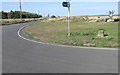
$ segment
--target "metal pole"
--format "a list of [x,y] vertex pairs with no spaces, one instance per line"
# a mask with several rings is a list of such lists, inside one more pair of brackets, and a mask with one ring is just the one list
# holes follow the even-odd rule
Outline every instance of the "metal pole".
[[70,36],[70,5],[68,8],[68,36]]
[[104,15],[104,22],[106,22],[106,19]]
[[19,0],[20,12],[20,19],[22,19],[22,11],[21,4],[21,0]]

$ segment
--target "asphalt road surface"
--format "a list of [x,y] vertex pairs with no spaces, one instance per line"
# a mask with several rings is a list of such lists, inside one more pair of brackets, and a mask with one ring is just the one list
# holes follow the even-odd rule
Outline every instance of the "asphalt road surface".
[[58,46],[43,44],[33,42],[26,40],[23,39],[18,36],[17,32],[22,26],[26,26],[36,22],[28,22],[30,23],[16,24],[7,26],[3,26],[2,31],[3,29],[2,39],[2,65],[3,63],[2,69],[3,73],[117,73],[118,71],[118,50],[116,49],[108,50],[110,49],[103,49],[81,48]]

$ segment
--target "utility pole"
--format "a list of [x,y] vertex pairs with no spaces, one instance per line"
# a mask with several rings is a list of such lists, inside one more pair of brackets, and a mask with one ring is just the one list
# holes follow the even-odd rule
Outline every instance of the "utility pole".
[[22,19],[22,11],[21,4],[21,0],[19,0],[19,4],[20,10],[20,19]]

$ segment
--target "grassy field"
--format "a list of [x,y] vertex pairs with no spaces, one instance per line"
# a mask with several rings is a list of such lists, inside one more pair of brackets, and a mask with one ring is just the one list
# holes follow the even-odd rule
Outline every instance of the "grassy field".
[[[80,18],[72,17],[71,18],[71,26],[70,24],[71,35],[69,38],[67,35],[67,22],[66,18],[62,19],[58,18],[60,19],[51,19],[53,20],[49,19],[50,20],[46,19],[45,21],[33,24],[34,25],[29,26],[24,29],[24,32],[28,35],[39,40],[46,41],[44,42],[56,43],[66,45],[80,46],[95,47],[108,47],[117,48],[119,46],[118,41],[118,22],[105,22],[101,20],[100,20],[96,22],[91,22],[88,20],[83,19],[85,18],[78,17]],[[100,29],[104,29],[105,31],[105,35],[108,35],[105,37],[100,37],[96,36],[98,35],[98,30]]]
[[0,21],[2,21],[2,25],[8,25],[20,23],[24,23],[27,22],[40,20],[42,18],[32,18],[28,19],[21,19],[23,20],[19,19],[1,19]]

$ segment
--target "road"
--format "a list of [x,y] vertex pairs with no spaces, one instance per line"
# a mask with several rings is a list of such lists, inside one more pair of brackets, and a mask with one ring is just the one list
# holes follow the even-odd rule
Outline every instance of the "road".
[[21,38],[17,35],[17,32],[21,27],[29,25],[36,22],[28,22],[30,23],[16,24],[7,26],[3,26],[2,31],[3,31],[2,38],[2,60],[3,68],[2,66],[3,73],[117,73],[118,71],[118,50],[114,49],[113,50],[105,49],[80,48],[59,46],[50,45],[46,44],[42,44],[34,42],[29,41]]

